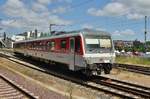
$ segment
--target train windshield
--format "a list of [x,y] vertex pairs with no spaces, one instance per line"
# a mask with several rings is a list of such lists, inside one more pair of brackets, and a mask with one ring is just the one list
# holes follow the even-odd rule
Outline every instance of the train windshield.
[[100,37],[98,38],[99,37],[93,38],[89,38],[89,37],[85,39],[86,46],[86,50],[89,52],[93,51],[91,52],[95,51],[93,52],[105,51],[113,49],[112,48],[112,44],[110,36],[109,38],[107,37],[102,37],[104,38]]

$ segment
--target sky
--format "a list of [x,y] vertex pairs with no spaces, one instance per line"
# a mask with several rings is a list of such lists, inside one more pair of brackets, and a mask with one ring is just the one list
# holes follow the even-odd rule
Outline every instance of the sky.
[[113,39],[120,40],[133,40],[137,39],[143,41],[144,41],[144,17],[147,16],[147,40],[150,40],[150,0],[0,0],[0,28],[2,28],[0,31],[1,35],[2,35],[4,31],[9,36],[37,29],[40,32],[49,32],[49,24],[57,24],[56,26],[52,26],[52,30],[66,31],[84,29],[82,28],[87,28],[109,32],[112,36]]

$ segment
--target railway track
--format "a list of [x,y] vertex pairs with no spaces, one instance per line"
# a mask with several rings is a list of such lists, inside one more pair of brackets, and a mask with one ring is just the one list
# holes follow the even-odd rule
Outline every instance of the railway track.
[[113,67],[116,68],[117,68],[129,71],[137,73],[140,73],[146,75],[150,75],[150,67],[146,67],[134,65],[125,64],[121,64],[115,63]]
[[150,98],[150,88],[135,84],[122,81],[110,78],[99,76],[93,78],[89,81],[95,82],[94,83],[110,87],[109,90],[118,91],[118,92],[123,94],[127,96],[129,96],[133,98]]
[[31,94],[25,91],[17,85],[16,85],[11,81],[5,77],[1,75],[0,76],[0,99],[35,99],[35,97],[31,95],[29,95]]
[[65,72],[62,73],[57,71],[53,71],[43,68],[39,68],[31,66],[28,65],[13,59],[9,57],[7,57],[7,59],[25,66],[39,71],[45,73],[53,75],[66,80],[73,81],[71,82],[76,83],[87,87],[88,88],[89,88],[100,91],[104,91],[104,92],[124,98],[138,99],[139,97],[139,99],[143,98],[147,98],[149,99],[150,97],[150,88],[135,84],[122,81],[113,79],[112,78],[108,78],[100,76],[90,78],[90,79],[85,77],[85,76],[70,74],[70,72],[69,71],[69,75],[73,75],[72,76],[68,76],[67,77],[68,73],[63,73]]

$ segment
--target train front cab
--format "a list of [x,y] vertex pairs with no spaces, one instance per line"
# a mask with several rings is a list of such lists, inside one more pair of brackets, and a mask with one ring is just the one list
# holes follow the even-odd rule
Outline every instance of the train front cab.
[[84,74],[91,75],[100,75],[103,70],[105,74],[109,74],[112,68],[112,64],[113,64],[115,60],[115,56],[113,44],[111,37],[108,35],[103,36],[99,35],[88,35],[84,36],[84,43],[85,51],[84,49],[85,53],[84,56],[83,56],[86,63],[86,67],[84,71],[86,73]]
[[112,41],[110,36],[101,36],[95,35],[83,36],[81,35],[77,37],[71,37],[69,41],[70,50],[69,57],[70,55],[69,62],[69,69],[75,71],[80,71],[89,76],[94,75],[100,75],[103,70],[105,74],[109,74],[112,68],[112,64],[114,63],[115,57],[114,49]]

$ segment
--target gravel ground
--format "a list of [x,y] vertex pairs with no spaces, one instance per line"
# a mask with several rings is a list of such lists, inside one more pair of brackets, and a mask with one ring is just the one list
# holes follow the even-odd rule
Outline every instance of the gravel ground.
[[[0,58],[0,72],[3,71],[9,71],[5,69],[1,65],[1,64],[5,65],[6,69],[7,67],[13,69],[22,74],[32,78],[33,79],[38,82],[43,83],[40,85],[45,86],[45,88],[42,88],[47,91],[47,89],[53,90],[49,92],[52,93],[47,95],[48,92],[43,91],[42,89],[40,90],[37,88],[40,86],[34,87],[30,87],[33,86],[35,86],[35,83],[32,83],[32,85],[30,80],[27,82],[22,82],[24,86],[30,89],[31,88],[31,91],[35,92],[35,95],[41,95],[41,98],[48,99],[59,99],[63,98],[72,99],[114,99],[118,98],[109,94],[107,94],[103,92],[92,90],[76,84],[70,82],[53,76],[34,70],[31,69],[20,65],[20,64],[15,63],[3,58]],[[19,82],[22,81],[24,81],[25,78],[20,79],[22,80],[16,80],[21,78],[17,77],[15,77],[15,76],[11,78]],[[12,72],[4,75],[13,76],[11,75],[15,73],[13,73]],[[53,92],[61,93],[59,94],[57,94]],[[29,84],[30,86],[28,86]],[[63,95],[60,95],[61,94]]]
[[25,94],[19,91],[19,90],[15,88],[7,82],[1,78],[0,79],[0,90],[1,88],[0,93],[0,99],[28,99],[30,98],[25,95],[23,95]]
[[39,96],[39,99],[66,99],[67,97],[61,95],[47,89],[36,83],[31,81],[32,80],[26,79],[26,78],[15,73],[7,69],[2,67],[1,65],[0,67],[0,73],[10,79],[15,82],[19,85],[20,85],[24,88],[28,90],[28,91],[33,93],[35,96]]

